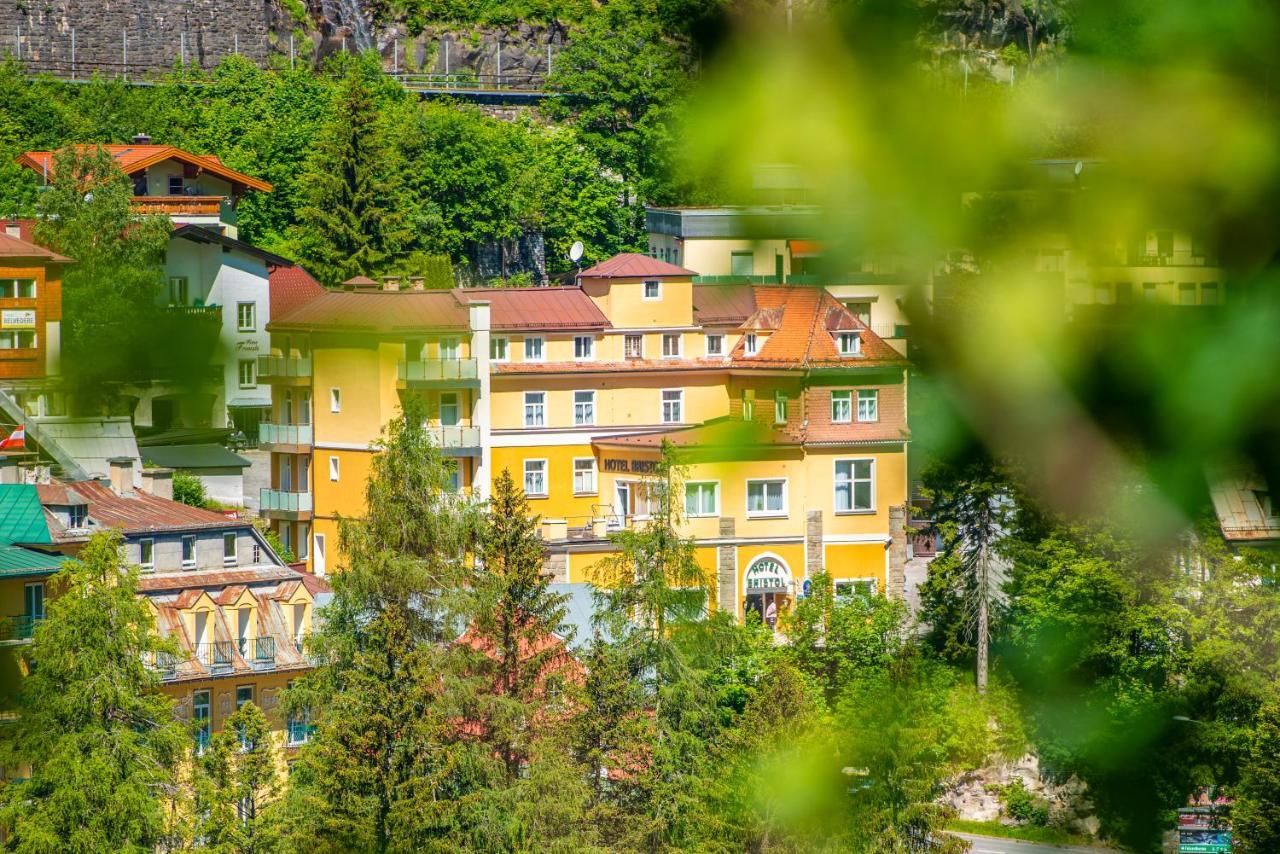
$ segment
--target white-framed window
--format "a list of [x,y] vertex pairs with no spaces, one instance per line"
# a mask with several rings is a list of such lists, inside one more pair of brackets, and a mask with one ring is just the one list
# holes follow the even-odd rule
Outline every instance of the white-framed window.
[[441,338],[439,343],[440,359],[452,361],[460,359],[460,338],[453,336]]
[[184,306],[188,304],[188,300],[189,286],[187,277],[169,277],[169,304],[172,306]]
[[257,386],[256,367],[256,359],[242,359],[238,361],[239,384],[240,388],[251,388]]
[[841,459],[834,462],[834,490],[835,512],[840,513],[851,513],[874,512],[875,506],[874,459]]
[[328,461],[329,479],[333,482],[338,482],[340,478],[340,458],[337,456],[329,456]]
[[524,392],[524,426],[529,427],[545,427],[545,410],[546,392]]
[[683,419],[683,390],[662,390],[661,423],[680,423]]
[[148,538],[139,541],[140,567],[145,570],[154,570],[155,566],[154,547],[155,540]]
[[856,595],[873,596],[877,594],[877,580],[873,578],[859,578],[857,579],[839,579],[833,580],[833,591],[836,598],[850,598]]
[[743,390],[741,398],[741,412],[743,421],[750,421],[754,419],[754,415],[755,395],[754,390]]
[[179,175],[170,175],[168,178],[168,194],[172,196],[180,196],[185,194],[185,185],[183,176]]
[[743,337],[744,347],[744,355],[749,356],[755,356],[758,352],[758,339],[756,333],[748,333]]
[[448,392],[440,394],[440,422],[442,426],[457,426],[460,421],[460,409],[458,392]]
[[238,535],[234,532],[225,532],[223,535],[223,561],[224,565],[235,565],[238,561]]
[[737,277],[752,276],[754,268],[754,252],[749,250],[744,251],[731,251],[731,256],[730,275]]
[[642,334],[624,334],[624,357],[627,359],[638,359],[643,358],[644,352],[643,343],[644,339]]
[[1217,305],[1222,303],[1220,288],[1218,282],[1205,282],[1201,284],[1201,305]]
[[596,478],[596,460],[592,458],[574,458],[573,463],[573,470],[574,474],[573,487],[574,493],[578,495],[593,495],[597,493]]
[[661,281],[650,280],[643,283],[643,300],[657,300],[661,299]]
[[0,280],[0,298],[12,299],[17,298],[34,298],[36,294],[36,279],[25,279],[7,278]]
[[239,332],[253,332],[256,328],[256,303],[252,302],[239,302],[237,305],[237,327]]
[[748,479],[747,484],[747,513],[748,517],[775,516],[787,516],[787,479]]
[[68,507],[68,527],[75,529],[85,528],[89,526],[88,506],[84,504],[75,504]]
[[211,690],[193,690],[192,699],[193,719],[195,723],[195,748],[197,755],[202,755],[209,746],[211,735]]
[[831,419],[833,423],[852,423],[852,392],[848,390],[832,390],[831,395]]
[[37,345],[37,338],[34,330],[0,330],[0,349],[34,349]]
[[664,358],[677,358],[681,356],[681,335],[678,333],[664,333],[662,336],[662,354]]
[[878,421],[878,389],[858,389],[857,394],[857,421],[862,422],[873,422]]
[[331,413],[341,413],[341,389],[336,387],[330,389],[330,409]]
[[529,459],[524,461],[524,493],[530,497],[545,497],[548,493],[547,459]]
[[507,362],[509,353],[509,339],[505,337],[495,336],[490,339],[490,360],[496,362]]
[[719,484],[715,482],[685,482],[685,515],[691,518],[713,516],[719,515]]
[[573,416],[575,425],[595,425],[595,406],[596,394],[594,390],[574,391],[574,411]]
[[457,459],[449,459],[445,461],[447,473],[447,480],[446,491],[452,494],[458,493],[461,489],[462,484],[461,479],[461,474]]
[[775,391],[774,402],[774,422],[777,424],[785,424],[788,420],[788,399],[786,393],[781,391]]
[[589,360],[594,358],[594,336],[574,336],[574,356],[576,360]]
[[706,357],[723,357],[723,352],[724,338],[723,334],[706,334],[705,339]]
[[194,568],[196,565],[196,539],[195,535],[183,535],[181,539],[181,564],[183,568]]
[[544,345],[545,339],[541,336],[530,336],[524,338],[524,357],[525,361],[542,361],[544,358]]
[[858,355],[861,351],[861,336],[856,332],[839,332],[837,338],[838,348],[840,355],[845,356]]

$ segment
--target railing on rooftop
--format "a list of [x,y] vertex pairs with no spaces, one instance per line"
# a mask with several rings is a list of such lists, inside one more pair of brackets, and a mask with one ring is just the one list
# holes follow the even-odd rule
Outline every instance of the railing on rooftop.
[[308,378],[312,376],[312,361],[310,357],[299,357],[270,355],[258,357],[258,376],[263,379],[282,378]]
[[400,361],[398,365],[398,376],[400,380],[410,382],[438,382],[456,380],[476,380],[478,376],[478,364],[476,358],[460,358],[458,359],[424,359]]
[[42,621],[43,617],[23,615],[0,618],[0,642],[20,642],[30,640],[33,636],[35,626]]
[[260,492],[260,510],[265,511],[296,512],[310,512],[312,508],[312,495],[308,492],[295,492],[263,488]]
[[313,437],[312,425],[286,424],[259,422],[259,444],[312,445]]
[[216,672],[231,669],[235,652],[235,643],[228,641],[220,641],[211,643],[193,644],[194,659],[212,672]]
[[237,643],[239,652],[242,658],[255,666],[273,665],[276,657],[276,642],[274,637],[259,637],[251,639],[247,638],[239,639]]
[[693,283],[698,284],[779,284],[783,281],[776,275],[701,275],[693,277]]

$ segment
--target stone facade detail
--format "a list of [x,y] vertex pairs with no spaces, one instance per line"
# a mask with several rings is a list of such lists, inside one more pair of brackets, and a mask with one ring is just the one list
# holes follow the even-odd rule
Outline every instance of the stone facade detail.
[[819,510],[809,510],[806,515],[805,540],[805,578],[812,578],[823,571],[825,563],[825,551],[823,543],[823,512]]
[[550,576],[550,582],[564,584],[569,582],[567,553],[562,551],[553,551],[548,553],[544,568],[545,574]]
[[890,507],[888,512],[890,536],[888,569],[886,583],[886,594],[890,600],[901,600],[905,598],[906,568],[908,549],[906,505],[895,505]]
[[[717,546],[717,608],[731,614],[736,614],[738,606],[738,575],[736,561],[736,547],[731,544]],[[732,538],[735,534],[735,519],[730,517],[722,517],[719,521],[719,534],[721,538]]]

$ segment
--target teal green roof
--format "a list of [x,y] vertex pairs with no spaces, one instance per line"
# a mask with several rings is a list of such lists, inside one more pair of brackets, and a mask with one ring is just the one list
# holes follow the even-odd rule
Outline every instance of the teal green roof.
[[53,543],[35,485],[26,484],[0,484],[0,544],[25,543]]
[[0,577],[47,574],[58,571],[69,558],[61,554],[49,554],[35,550],[12,545],[0,545]]

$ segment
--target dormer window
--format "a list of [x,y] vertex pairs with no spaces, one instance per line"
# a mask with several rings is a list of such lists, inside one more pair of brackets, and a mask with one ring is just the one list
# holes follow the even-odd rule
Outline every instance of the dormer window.
[[68,505],[68,527],[74,529],[83,528],[88,527],[89,522],[87,505]]
[[859,355],[861,352],[861,340],[860,335],[856,332],[840,332],[838,335],[838,347],[840,355],[845,356]]
[[646,300],[659,300],[661,297],[661,282],[652,280],[643,282],[643,298]]
[[758,341],[756,333],[749,333],[744,336],[744,354],[748,356],[755,356],[758,352]]

